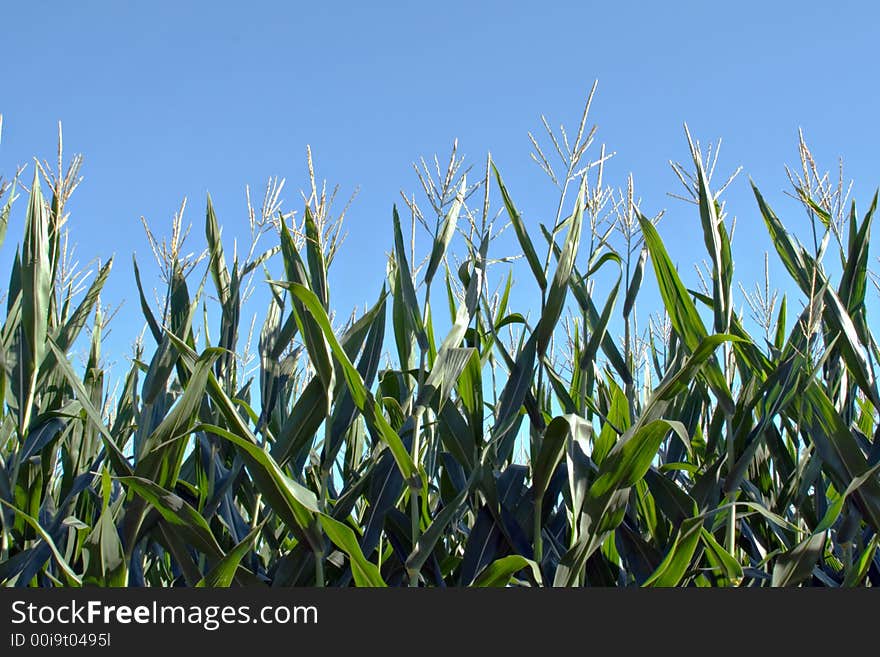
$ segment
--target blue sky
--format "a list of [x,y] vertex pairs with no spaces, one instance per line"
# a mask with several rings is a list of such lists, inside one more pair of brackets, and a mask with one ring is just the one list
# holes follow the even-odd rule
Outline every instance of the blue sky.
[[[804,214],[781,193],[787,184],[783,165],[797,161],[797,129],[802,127],[821,167],[833,169],[840,154],[862,209],[880,181],[876,28],[880,12],[872,3],[739,2],[735,3],[453,2],[437,3],[270,2],[210,3],[26,2],[4,8],[2,63],[0,170],[6,178],[33,156],[54,159],[57,120],[63,121],[66,153],[83,152],[85,180],[71,201],[71,230],[81,260],[115,254],[116,262],[103,301],[123,304],[107,349],[118,361],[142,325],[133,285],[131,254],[136,253],[146,279],[157,280],[139,218],[144,215],[160,234],[186,195],[194,249],[203,245],[204,198],[210,190],[227,239],[247,236],[244,184],[259,194],[268,176],[286,177],[286,208],[300,209],[299,189],[306,186],[305,147],[311,144],[319,176],[340,184],[342,197],[361,187],[347,221],[348,240],[331,274],[334,305],[344,317],[354,305],[374,300],[381,285],[391,236],[391,205],[419,186],[410,164],[420,156],[445,155],[456,137],[460,152],[479,170],[489,149],[538,243],[537,225],[555,212],[555,192],[529,157],[528,131],[539,132],[542,112],[554,124],[575,125],[592,81],[600,80],[590,122],[598,125],[596,142],[618,153],[605,171],[608,182],[621,187],[631,171],[646,214],[668,210],[660,230],[684,272],[702,255],[695,209],[666,195],[678,187],[667,161],[688,159],[683,123],[703,142],[724,137],[719,173],[745,168],[728,193],[728,211],[740,219],[734,249],[739,281],[758,281],[762,250],[770,248],[747,184],[750,175],[789,225],[804,224]],[[20,232],[26,203],[19,201],[0,258],[0,271],[7,271]],[[516,246],[502,243],[496,256],[513,252]],[[530,294],[526,278],[516,294]]]

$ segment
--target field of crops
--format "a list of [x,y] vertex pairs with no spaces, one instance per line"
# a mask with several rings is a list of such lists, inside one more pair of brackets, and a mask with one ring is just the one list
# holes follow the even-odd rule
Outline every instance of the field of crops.
[[[148,330],[124,373],[114,394],[101,346],[107,321],[100,291],[119,263],[106,262],[85,278],[69,267],[68,200],[79,182],[80,159],[30,169],[1,185],[0,246],[21,242],[7,279],[0,345],[0,584],[7,586],[792,586],[873,586],[880,582],[880,448],[876,370],[880,356],[867,316],[870,228],[878,197],[861,209],[814,167],[809,150],[801,143],[802,170],[791,172],[792,192],[810,215],[811,240],[798,241],[755,187],[754,202],[795,294],[776,295],[768,284],[748,293],[730,255],[732,226],[713,178],[714,156],[688,137],[693,160],[675,168],[703,240],[694,240],[693,262],[705,261],[700,286],[689,289],[664,245],[664,222],[641,214],[629,188],[615,193],[603,182],[605,151],[595,147],[586,112],[578,129],[533,140],[535,160],[560,190],[544,225],[519,215],[517,189],[507,189],[492,159],[466,174],[454,150],[447,166],[418,167],[424,198],[389,209],[387,278],[359,282],[376,302],[355,313],[333,306],[327,271],[345,252],[343,219],[312,175],[305,205],[294,214],[279,211],[273,186],[249,218],[256,244],[245,255],[226,252],[210,197],[204,215],[205,253],[188,255],[182,218],[175,218],[169,238],[148,227],[147,238],[161,264],[161,281],[142,281],[135,260],[136,298]],[[640,318],[635,302],[648,281],[658,289],[663,308]],[[516,306],[513,269],[541,291],[529,308]],[[255,286],[264,292],[252,342],[244,303]],[[517,254],[495,252],[500,231],[516,237]],[[76,344],[89,350],[85,368],[70,356]],[[250,344],[256,349],[253,369],[245,367]]]

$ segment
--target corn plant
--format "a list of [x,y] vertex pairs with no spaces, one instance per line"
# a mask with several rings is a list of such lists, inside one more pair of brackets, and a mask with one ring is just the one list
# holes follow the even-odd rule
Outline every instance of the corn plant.
[[[756,207],[794,292],[780,298],[769,283],[750,294],[735,276],[731,245],[735,227],[712,180],[716,159],[687,134],[690,162],[673,165],[703,239],[699,289],[687,285],[661,238],[667,224],[641,212],[631,176],[620,193],[605,185],[606,147],[595,155],[588,117],[594,86],[573,137],[544,123],[552,150],[530,134],[534,158],[559,193],[546,225],[527,222],[491,156],[477,175],[453,149],[447,168],[422,161],[416,169],[428,205],[411,196],[391,209],[387,278],[373,282],[374,304],[338,322],[327,274],[344,249],[343,212],[333,213],[333,194],[317,184],[309,152],[310,188],[300,213],[281,210],[279,181],[271,181],[259,213],[249,206],[252,246],[243,257],[227,254],[212,199],[205,200],[205,252],[186,254],[182,207],[166,240],[146,232],[160,265],[163,294],[152,301],[133,260],[138,305],[147,328],[114,392],[101,350],[110,315],[100,299],[112,262],[77,272],[68,245],[66,203],[79,183],[80,157],[64,168],[59,137],[58,171],[37,163],[27,186],[22,171],[0,189],[0,246],[24,196],[22,244],[15,251],[0,339],[0,582],[9,586],[872,586],[880,582],[876,367],[880,354],[866,314],[870,232],[878,196],[862,214],[817,168],[801,139],[802,172],[789,174],[794,194],[810,216],[811,244],[803,245],[753,184]],[[663,306],[646,321],[636,300],[645,284],[656,285]],[[255,288],[268,300],[246,334],[241,320]],[[517,253],[496,253],[504,231],[516,237]],[[522,290],[534,283],[532,303],[514,291],[514,274]],[[744,293],[753,317],[744,316],[737,290]],[[74,359],[76,349],[88,350],[84,366]]]

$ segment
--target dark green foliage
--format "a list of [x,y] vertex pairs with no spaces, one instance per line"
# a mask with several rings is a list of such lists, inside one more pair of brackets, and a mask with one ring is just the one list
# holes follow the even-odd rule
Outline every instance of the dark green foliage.
[[[663,228],[628,204],[621,212],[619,235],[603,228],[597,218],[602,190],[576,164],[589,141],[582,128],[568,156],[556,222],[531,231],[491,161],[481,182],[470,189],[454,165],[430,201],[438,217],[425,254],[408,244],[397,208],[390,212],[388,281],[373,281],[376,304],[337,328],[328,274],[339,244],[325,199],[312,194],[299,224],[279,212],[273,248],[229,261],[212,201],[206,200],[206,262],[181,257],[178,225],[164,264],[165,307],[152,308],[134,262],[139,305],[155,347],[139,346],[113,400],[103,367],[101,291],[112,270],[108,261],[79,294],[59,266],[59,233],[68,192],[59,181],[48,203],[36,175],[29,191],[21,246],[15,255],[0,342],[0,584],[12,586],[142,585],[515,586],[872,586],[880,582],[877,548],[880,523],[878,348],[867,317],[869,246],[876,196],[865,214],[838,212],[808,189],[796,188],[814,223],[815,249],[806,248],[753,189],[771,242],[805,304],[789,326],[792,297],[767,307],[763,336],[751,332],[736,300],[730,226],[694,143],[691,227],[702,232],[707,266],[703,290],[690,289],[662,241]],[[511,309],[512,270],[504,269],[496,295],[492,275],[510,254],[490,253],[496,244],[489,208],[494,185],[503,220],[509,220],[524,261],[516,272],[533,278],[536,309]],[[249,277],[261,271],[270,303],[260,319],[256,375],[247,372],[240,326]],[[656,283],[669,328],[636,335],[639,290]],[[822,262],[833,235],[839,251],[839,281]],[[14,216],[9,191],[0,214],[0,245]],[[430,291],[439,285],[450,316],[439,320]],[[467,199],[477,187],[485,192],[482,221]],[[220,328],[212,341],[206,317],[213,303]],[[84,369],[70,355],[85,341],[89,355]],[[573,200],[565,195],[570,182],[579,188]]]

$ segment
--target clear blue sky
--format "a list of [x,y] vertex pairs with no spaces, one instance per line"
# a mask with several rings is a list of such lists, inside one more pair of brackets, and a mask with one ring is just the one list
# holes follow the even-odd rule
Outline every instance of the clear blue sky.
[[[196,248],[203,244],[204,193],[211,191],[227,238],[247,235],[244,185],[260,191],[269,175],[287,177],[286,207],[297,208],[306,179],[305,146],[311,144],[319,175],[340,184],[342,197],[359,185],[361,190],[348,218],[349,239],[332,274],[334,302],[341,315],[377,295],[391,237],[390,209],[402,190],[418,191],[410,163],[421,155],[446,154],[454,138],[477,169],[490,149],[538,242],[537,224],[555,211],[554,192],[529,158],[528,130],[539,131],[542,112],[554,123],[576,124],[586,93],[595,78],[600,82],[591,117],[598,126],[597,140],[619,154],[608,166],[607,179],[617,187],[632,170],[645,213],[668,210],[660,231],[691,280],[699,223],[693,208],[665,195],[678,187],[667,160],[687,160],[683,121],[704,143],[723,136],[721,173],[743,166],[744,173],[728,194],[728,210],[740,218],[735,249],[739,280],[757,280],[761,252],[769,246],[746,182],[751,175],[789,224],[803,223],[803,213],[784,198],[784,164],[797,161],[797,129],[802,127],[823,168],[834,167],[842,154],[862,208],[880,182],[876,29],[880,12],[872,3],[768,2],[446,2],[433,3],[277,2],[222,3],[18,2],[3,11],[0,171],[7,177],[33,156],[54,159],[57,120],[63,121],[67,154],[85,153],[84,180],[71,205],[72,234],[81,259],[116,254],[116,264],[103,300],[114,303],[126,299],[108,349],[119,361],[142,324],[133,285],[130,254],[137,253],[146,279],[157,280],[139,219],[143,214],[156,227],[165,226],[185,195]],[[0,271],[6,272],[21,231],[25,202],[19,201],[0,259]]]

